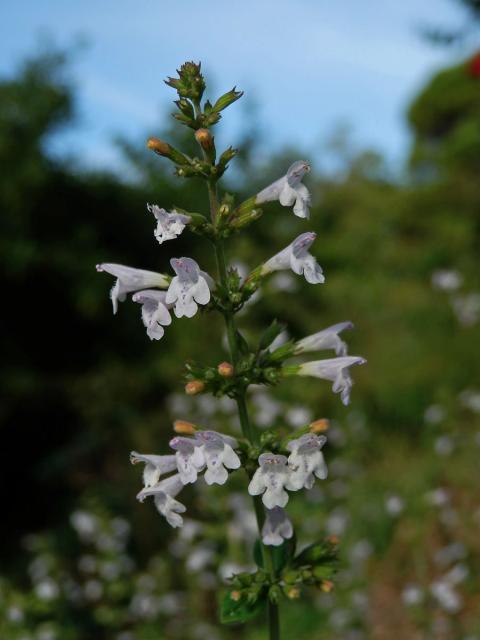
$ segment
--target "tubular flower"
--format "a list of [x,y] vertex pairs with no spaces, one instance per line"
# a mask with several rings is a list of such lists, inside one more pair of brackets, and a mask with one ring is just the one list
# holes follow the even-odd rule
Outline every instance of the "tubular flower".
[[205,459],[201,450],[195,440],[184,437],[175,437],[169,443],[170,447],[176,451],[175,457],[176,461],[176,465],[181,480],[183,484],[193,483],[197,480],[198,472],[202,470],[205,466]]
[[142,454],[132,451],[130,455],[130,460],[133,465],[144,461],[145,465],[143,474],[143,478],[145,489],[158,483],[160,476],[175,470],[177,466],[175,456],[173,455],[168,455],[160,456],[158,455]]
[[205,463],[207,468],[204,475],[205,481],[208,485],[215,484],[223,485],[228,478],[228,473],[227,469],[238,469],[241,463],[239,458],[233,449],[237,444],[235,439],[225,436],[214,431],[197,431],[195,434],[195,442],[204,457]]
[[293,272],[299,275],[303,274],[308,283],[314,284],[323,283],[325,280],[322,269],[318,264],[315,258],[308,251],[316,237],[315,232],[305,232],[299,236],[288,246],[265,263],[261,269],[261,275],[265,275],[271,272],[291,268]]
[[166,519],[169,524],[174,528],[183,526],[183,518],[178,514],[185,513],[186,507],[181,503],[174,499],[184,486],[180,478],[180,474],[175,474],[151,487],[145,488],[137,495],[137,499],[142,503],[147,496],[153,496],[156,508]]
[[116,315],[118,307],[118,301],[123,302],[126,298],[126,294],[148,288],[153,287],[165,289],[169,286],[170,278],[162,274],[150,271],[138,269],[114,263],[101,263],[96,266],[97,272],[106,272],[117,277],[117,279],[111,291],[111,298],[113,306],[113,311]]
[[283,508],[277,506],[272,509],[268,509],[266,513],[266,518],[261,532],[263,545],[279,546],[283,543],[285,539],[290,539],[293,535],[293,527],[291,522]]
[[295,354],[300,354],[306,352],[327,349],[334,349],[337,356],[345,356],[347,353],[347,344],[338,336],[342,331],[353,328],[353,324],[347,321],[333,325],[321,331],[306,337],[296,343],[295,348]]
[[172,280],[168,289],[165,302],[168,304],[175,304],[174,311],[176,317],[181,318],[182,316],[193,317],[198,309],[198,304],[203,305],[207,304],[210,300],[210,287],[213,282],[209,275],[200,270],[198,264],[191,258],[181,257],[183,258],[173,258],[170,263],[176,275]]
[[255,200],[255,204],[278,200],[282,206],[290,206],[294,205],[293,211],[295,215],[301,218],[309,218],[310,193],[305,185],[301,182],[305,174],[310,171],[310,166],[308,162],[304,161],[295,161],[289,168],[285,176],[282,177],[258,193]]
[[157,226],[154,233],[156,239],[161,244],[166,241],[177,238],[183,231],[185,227],[191,220],[189,216],[175,212],[177,211],[168,212],[164,209],[156,205],[147,204],[147,208],[155,217],[157,221]]
[[272,453],[263,453],[258,457],[259,466],[251,480],[248,489],[249,495],[258,495],[263,494],[262,499],[264,505],[269,509],[276,507],[285,507],[288,501],[288,495],[284,488],[295,491],[295,487],[291,485],[289,476],[290,471],[287,465],[287,458],[282,455],[276,455]]
[[170,325],[172,321],[168,308],[165,302],[166,292],[151,289],[137,292],[132,296],[132,300],[142,305],[142,321],[147,330],[148,337],[152,340],[160,340],[164,334],[164,326]]
[[304,376],[311,376],[333,381],[332,389],[334,393],[340,393],[343,404],[348,406],[350,399],[350,392],[353,382],[349,373],[349,366],[365,364],[366,360],[362,357],[350,356],[345,356],[336,358],[314,361],[305,363],[298,366],[297,375]]
[[291,453],[288,459],[288,464],[291,469],[290,482],[298,489],[310,489],[314,486],[315,476],[320,479],[326,479],[328,473],[326,464],[321,449],[327,440],[325,436],[320,436],[310,433],[289,442],[287,448]]

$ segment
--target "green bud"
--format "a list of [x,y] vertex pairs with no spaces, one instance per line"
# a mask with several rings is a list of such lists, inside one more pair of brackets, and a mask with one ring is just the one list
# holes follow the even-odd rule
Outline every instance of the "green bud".
[[213,112],[219,112],[223,110],[243,96],[243,92],[237,91],[235,86],[232,90],[224,94],[217,100],[212,108]]
[[278,604],[279,601],[281,596],[282,592],[279,586],[277,585],[272,585],[269,589],[268,595],[270,600],[273,604]]
[[185,62],[177,71],[179,78],[173,78],[169,77],[165,82],[169,86],[173,87],[181,98],[188,98],[196,101],[200,101],[203,95],[205,88],[205,82],[201,72],[201,63],[197,64],[193,62]]
[[285,583],[289,584],[293,584],[297,582],[301,577],[300,573],[296,571],[291,570],[284,573],[283,576]]

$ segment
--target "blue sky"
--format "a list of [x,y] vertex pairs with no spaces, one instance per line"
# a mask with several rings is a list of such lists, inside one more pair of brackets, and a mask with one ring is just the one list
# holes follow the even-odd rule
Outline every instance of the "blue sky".
[[[392,162],[400,161],[409,143],[403,114],[410,99],[434,70],[455,58],[455,51],[434,48],[419,37],[419,30],[425,25],[459,25],[463,18],[454,0],[228,0],[19,0],[3,0],[0,9],[0,74],[10,75],[23,56],[34,51],[41,37],[51,36],[56,44],[68,46],[81,36],[89,45],[76,55],[71,67],[78,90],[78,120],[74,128],[54,141],[56,154],[75,147],[86,166],[119,167],[119,156],[111,139],[120,132],[143,145],[145,133],[155,134],[159,123],[166,123],[174,92],[161,81],[186,59],[201,60],[215,94],[238,85],[252,102],[262,133],[262,149],[266,153],[290,144],[301,148],[305,155],[322,164],[322,148],[340,123],[351,124],[356,145],[372,146],[384,152]],[[235,144],[241,128],[249,126],[250,112],[238,103],[226,112],[220,142]]]

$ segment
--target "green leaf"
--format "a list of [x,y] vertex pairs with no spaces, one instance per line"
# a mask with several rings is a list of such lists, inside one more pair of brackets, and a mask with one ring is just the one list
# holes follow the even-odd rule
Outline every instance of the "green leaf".
[[243,92],[236,91],[235,86],[232,90],[222,95],[215,103],[212,109],[213,111],[218,112],[222,111],[224,109],[237,100],[243,96]]
[[311,565],[315,566],[322,565],[333,565],[337,562],[338,556],[337,546],[329,541],[320,541],[309,546],[302,551],[294,560],[293,565],[297,567],[304,565]]
[[229,589],[222,598],[220,609],[220,620],[222,624],[226,624],[243,623],[257,616],[262,610],[266,603],[266,594],[265,590],[260,591],[257,595],[244,591],[240,591],[233,589]]
[[249,346],[246,340],[241,333],[237,330],[236,333],[236,340],[239,351],[241,355],[245,355],[249,353]]
[[286,327],[286,325],[279,322],[275,319],[262,335],[259,344],[259,350],[263,350],[270,346],[271,344]]

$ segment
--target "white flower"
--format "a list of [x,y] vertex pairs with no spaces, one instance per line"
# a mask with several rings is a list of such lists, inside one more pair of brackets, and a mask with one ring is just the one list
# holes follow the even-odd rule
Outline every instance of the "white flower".
[[315,476],[320,479],[326,479],[328,473],[326,465],[321,449],[327,440],[325,436],[308,433],[296,439],[292,440],[288,443],[287,448],[291,453],[288,459],[288,464],[291,470],[290,481],[293,486],[297,489],[305,488],[310,489],[314,486]]
[[157,221],[157,225],[154,234],[159,243],[161,244],[165,241],[174,239],[180,235],[186,226],[191,220],[189,216],[177,213],[176,211],[168,212],[164,209],[156,205],[147,204],[147,208],[155,217]]
[[227,469],[238,469],[241,464],[240,459],[233,449],[236,444],[236,440],[213,431],[197,431],[195,434],[196,445],[199,446],[204,457],[207,468],[204,475],[205,481],[208,485],[215,484],[223,485],[226,481],[228,477]]
[[158,510],[166,519],[169,524],[175,528],[183,525],[183,518],[178,514],[186,512],[186,507],[175,499],[175,498],[184,486],[178,473],[167,478],[151,487],[144,488],[137,496],[138,501],[143,502],[146,497],[150,496],[154,496],[154,501]]
[[461,286],[463,282],[463,278],[460,273],[454,270],[441,269],[433,272],[431,280],[433,287],[446,291],[455,291]]
[[168,289],[166,297],[166,303],[169,304],[175,303],[174,312],[177,318],[185,316],[190,318],[194,316],[198,309],[197,303],[203,305],[207,304],[210,300],[210,292],[209,285],[212,281],[209,275],[200,270],[198,265],[193,259],[184,257],[182,258],[173,258],[170,263],[176,275],[172,280]]
[[95,266],[98,272],[106,272],[117,277],[117,279],[111,291],[111,296],[114,315],[117,311],[118,307],[118,301],[123,301],[127,298],[125,294],[153,287],[164,289],[169,286],[170,278],[162,274],[150,271],[138,269],[119,264],[109,263],[102,263]]
[[147,330],[148,337],[152,340],[160,340],[164,334],[164,326],[170,325],[172,321],[168,308],[165,302],[166,292],[151,289],[137,292],[132,296],[132,300],[142,305],[142,320]]
[[345,356],[336,358],[313,361],[299,365],[297,375],[304,376],[311,376],[333,381],[332,389],[334,393],[340,393],[343,404],[348,406],[350,399],[350,392],[353,382],[349,373],[349,367],[355,365],[360,365],[366,363],[365,359],[361,357],[351,356]]
[[285,507],[288,501],[288,495],[285,489],[296,490],[290,483],[289,473],[291,472],[287,466],[287,458],[282,455],[277,455],[270,453],[264,453],[259,456],[258,462],[260,466],[256,471],[251,480],[248,489],[249,495],[259,495],[263,493],[262,500],[264,505],[269,509],[276,507]]
[[305,174],[310,171],[310,166],[308,162],[304,161],[295,161],[289,168],[285,176],[282,177],[258,193],[255,200],[256,204],[277,200],[284,206],[290,206],[294,205],[294,214],[302,218],[309,218],[310,193],[307,188],[303,185],[301,181]]
[[144,487],[150,487],[158,483],[160,476],[170,472],[176,470],[177,466],[175,455],[159,455],[141,454],[133,450],[130,454],[130,460],[132,464],[136,464],[142,462],[146,463],[143,474]]
[[282,508],[277,506],[272,509],[267,510],[266,517],[261,533],[262,537],[262,541],[264,545],[277,546],[281,545],[285,539],[290,539],[293,535],[293,529],[292,524],[286,513]]
[[170,447],[176,451],[175,458],[179,475],[183,484],[193,483],[197,480],[198,472],[204,468],[205,464],[205,458],[200,448],[193,439],[182,437],[175,437],[169,443]]
[[265,275],[274,271],[291,268],[293,272],[299,275],[303,274],[308,283],[314,284],[323,283],[325,280],[322,269],[318,264],[315,258],[308,251],[316,237],[315,232],[305,232],[299,236],[288,246],[265,263],[261,269],[261,275]]
[[295,355],[306,352],[327,349],[334,349],[337,356],[345,356],[347,353],[347,344],[340,338],[338,334],[347,329],[353,329],[353,324],[347,321],[333,325],[321,331],[306,337],[296,343],[295,348]]

